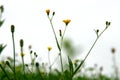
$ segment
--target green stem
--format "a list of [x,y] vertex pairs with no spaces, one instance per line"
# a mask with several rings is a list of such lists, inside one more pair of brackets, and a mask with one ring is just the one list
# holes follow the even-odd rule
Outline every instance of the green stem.
[[10,79],[5,70],[0,63],[0,66],[2,70],[5,74],[8,80],[10,80]]
[[37,70],[39,74],[41,80],[45,80],[44,79],[41,74],[40,71],[39,67],[37,67]]
[[[25,71],[24,60],[24,56],[21,56],[22,58],[23,69],[24,75],[25,77]],[[23,54],[23,47],[21,47],[21,54]]]
[[52,19],[50,19],[49,15],[48,18],[50,22],[52,28],[55,38],[57,45],[57,46],[60,52],[61,49],[59,44],[58,41],[54,28],[52,23]]
[[61,50],[63,45],[63,40],[67,27],[66,25],[62,36],[61,37]]
[[100,37],[105,31],[107,28],[106,28],[98,35],[97,36],[97,37],[94,42],[87,54],[83,60],[80,64],[75,70],[73,73],[72,77],[76,74],[79,69],[81,69],[82,66],[89,55],[91,51]]
[[59,54],[60,55],[60,59],[62,72],[64,71],[63,67],[63,63],[62,59],[61,50]]
[[31,60],[32,71],[33,73],[33,65],[34,65],[33,61],[32,54],[30,54]]
[[48,18],[50,22],[53,32],[55,37],[56,43],[60,53],[59,52],[60,57],[61,67],[63,73],[63,65],[61,52],[61,48],[58,42],[58,40],[53,26],[52,21],[53,17],[52,20],[48,15]]
[[64,70],[63,69],[63,65],[61,52],[63,44],[63,40],[67,27],[66,25],[65,28],[65,29],[62,36],[61,37],[61,48],[60,52],[59,56],[60,54],[60,58],[62,69],[62,73]]
[[25,72],[24,61],[24,57],[22,57],[23,69],[24,74],[25,76]]
[[14,63],[14,79],[16,80],[16,73],[15,70],[16,72],[15,67],[15,44],[14,37],[14,33],[12,33],[12,37],[13,45],[13,51]]
[[51,68],[53,66],[59,57],[59,56],[58,54],[54,61],[51,65]]
[[48,59],[50,72],[51,72],[51,69],[52,65],[51,67],[50,55],[50,51],[48,51]]

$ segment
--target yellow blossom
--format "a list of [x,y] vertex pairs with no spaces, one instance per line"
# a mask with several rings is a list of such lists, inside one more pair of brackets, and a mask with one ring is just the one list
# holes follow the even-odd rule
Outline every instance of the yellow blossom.
[[50,11],[48,8],[46,11],[47,15],[49,15]]
[[48,46],[47,50],[48,48],[48,51],[51,51],[52,47]]
[[20,54],[22,58],[23,57],[25,56],[25,53],[22,53]]
[[67,20],[63,20],[63,21],[66,25],[66,26],[72,21],[69,19],[65,19]]

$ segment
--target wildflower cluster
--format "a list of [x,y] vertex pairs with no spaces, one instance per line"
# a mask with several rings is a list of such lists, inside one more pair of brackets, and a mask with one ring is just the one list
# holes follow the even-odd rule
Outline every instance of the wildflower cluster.
[[[70,24],[71,20],[69,19],[65,19],[61,21],[65,24],[65,27],[62,31],[60,28],[59,33],[59,37],[58,37],[54,28],[53,22],[52,21],[55,14],[55,12],[51,12],[51,11],[52,10],[48,9],[45,11],[50,23],[54,36],[58,50],[58,56],[53,60],[55,61],[51,62],[51,55],[53,48],[54,47],[49,46],[47,47],[48,55],[48,63],[41,63],[41,61],[36,61],[38,54],[32,49],[32,45],[30,45],[28,46],[29,52],[29,54],[25,53],[24,50],[24,40],[22,39],[20,39],[19,44],[20,50],[21,62],[22,60],[21,64],[16,65],[17,61],[16,53],[15,38],[14,33],[15,35],[15,26],[13,25],[10,26],[10,30],[12,35],[13,51],[13,58],[9,57],[8,57],[6,61],[1,61],[0,64],[0,80],[36,80],[99,80],[111,80],[105,77],[104,77],[102,73],[104,69],[103,69],[102,65],[100,68],[99,66],[99,72],[94,74],[94,75],[95,76],[91,75],[92,77],[87,76],[83,73],[82,72],[82,68],[91,51],[100,37],[106,30],[110,25],[112,23],[108,21],[106,21],[105,25],[107,26],[102,30],[104,31],[101,31],[98,29],[95,30],[95,32],[97,36],[94,42],[83,59],[84,60],[76,59],[73,61],[69,55],[65,55],[67,56],[67,68],[65,65],[65,68],[63,63],[64,63],[62,54],[63,54],[64,51],[63,50],[64,44],[63,46],[64,39],[64,35],[65,35],[68,24]],[[114,53],[116,52],[115,48],[113,48],[112,47],[111,52],[113,55],[113,61],[115,69],[115,80],[117,80],[119,79],[117,69],[118,71],[117,66],[115,62],[116,62],[115,55]],[[59,58],[61,70],[55,69],[53,69],[53,67],[54,63],[58,61]],[[30,55],[31,62],[29,63],[25,63],[25,59],[24,61],[25,55]],[[94,71],[97,66],[86,69],[84,67],[85,72],[90,71]],[[7,45],[0,44],[0,54],[6,46]],[[2,7],[1,5],[0,8],[1,13],[3,13],[4,9],[3,5]],[[0,28],[4,21],[5,20],[0,20]],[[78,78],[76,74],[80,74]],[[48,69],[49,66],[49,71]],[[61,40],[58,40],[59,39]]]

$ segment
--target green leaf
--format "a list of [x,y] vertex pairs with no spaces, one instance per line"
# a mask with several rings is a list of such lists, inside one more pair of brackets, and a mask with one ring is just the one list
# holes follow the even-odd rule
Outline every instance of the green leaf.
[[72,61],[69,57],[68,55],[68,58],[69,68],[71,75],[73,74],[74,70]]
[[4,21],[5,20],[0,20],[0,27],[3,25]]
[[4,12],[4,8],[2,4],[0,7],[1,12]]
[[0,44],[0,55],[1,53],[6,46],[5,44],[3,47],[3,44]]

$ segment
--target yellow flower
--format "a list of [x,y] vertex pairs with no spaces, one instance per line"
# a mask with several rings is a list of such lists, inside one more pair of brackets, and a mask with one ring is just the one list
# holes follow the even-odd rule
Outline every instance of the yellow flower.
[[65,19],[67,20],[63,20],[63,21],[66,25],[66,26],[72,21],[69,19]]
[[48,46],[47,50],[48,48],[48,51],[51,51],[52,47]]
[[21,53],[21,57],[24,57],[25,55],[25,53]]
[[48,8],[46,11],[47,15],[49,15],[50,11]]

